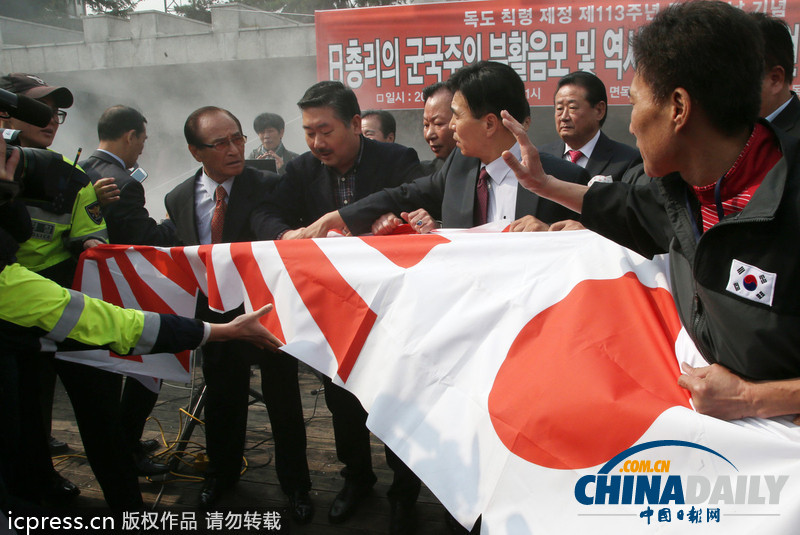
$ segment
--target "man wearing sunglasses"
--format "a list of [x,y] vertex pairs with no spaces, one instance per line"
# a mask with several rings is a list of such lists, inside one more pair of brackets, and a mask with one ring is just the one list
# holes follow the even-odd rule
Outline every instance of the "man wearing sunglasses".
[[[262,392],[269,416],[275,443],[275,466],[282,490],[288,496],[291,516],[299,523],[309,522],[313,515],[313,505],[309,496],[311,484],[306,456],[306,437],[297,375],[298,361],[283,353],[269,354],[247,343],[233,341],[207,344],[203,350],[203,371],[206,384],[206,442],[210,463],[199,499],[199,507],[210,510],[239,481],[246,431],[251,364],[258,364],[261,369]],[[184,129],[189,151],[202,166],[195,174],[167,194],[165,203],[170,220],[176,225],[179,239],[185,245],[253,241],[261,238],[261,208],[279,180],[278,174],[245,167],[244,147],[246,141],[239,120],[227,110],[209,106],[198,109],[188,117]],[[197,309],[198,319],[227,321],[243,312],[243,307],[223,314],[211,313],[203,295]]]

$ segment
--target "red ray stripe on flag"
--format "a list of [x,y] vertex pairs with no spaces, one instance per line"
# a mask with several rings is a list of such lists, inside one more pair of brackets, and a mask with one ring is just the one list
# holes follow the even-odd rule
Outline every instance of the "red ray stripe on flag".
[[221,311],[223,306],[215,273],[212,254],[212,249],[213,245],[201,245],[198,249],[197,255],[206,267],[207,277],[208,295],[207,295],[209,307],[216,310]]
[[174,247],[170,249],[169,254],[178,269],[185,273],[187,277],[189,277],[193,280],[196,287],[199,291],[200,286],[190,262],[186,254],[184,247]]
[[287,270],[304,304],[328,342],[339,365],[337,374],[346,382],[376,319],[376,315],[356,292],[338,272],[327,257],[312,240],[290,240],[274,242]]
[[[232,260],[240,275],[254,310],[257,310],[269,303],[275,304],[274,298],[265,282],[262,274],[253,254],[252,243],[248,242],[231,243],[231,254]],[[268,329],[280,340],[285,343],[285,337],[277,314],[274,311],[262,318],[262,324]]]
[[[150,311],[160,313],[175,314],[174,310],[160,297],[157,291],[152,288],[142,279],[139,276],[130,260],[126,254],[121,254],[116,259],[125,279],[131,287],[142,310]],[[190,351],[184,351],[175,355],[182,367],[188,372],[190,364]],[[123,358],[131,359],[134,357],[120,357]]]
[[[122,306],[122,299],[110,272],[107,262],[107,258],[96,260],[101,286],[101,290],[104,301]],[[109,354],[114,357],[135,362],[143,362],[142,356],[136,355],[121,356],[110,350],[109,349]],[[116,256],[112,254],[109,258]]]
[[119,306],[123,306],[121,297],[111,274],[106,259],[96,261],[101,289],[102,300]]
[[437,245],[450,242],[444,236],[432,234],[422,235],[402,235],[362,237],[363,241],[380,252],[388,259],[400,267],[409,268],[417,264]]
[[199,286],[187,261],[187,266],[179,265],[170,255],[163,251],[150,247],[137,247],[136,250],[156,268],[161,273],[181,288],[190,295],[195,295]]

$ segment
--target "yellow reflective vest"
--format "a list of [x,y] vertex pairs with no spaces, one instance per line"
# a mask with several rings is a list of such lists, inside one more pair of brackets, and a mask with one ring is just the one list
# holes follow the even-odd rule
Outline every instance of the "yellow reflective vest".
[[[81,293],[63,287],[17,264],[10,264],[0,272],[0,294],[2,298],[0,305],[0,319],[25,327],[36,327],[45,332],[41,340],[43,351],[55,351],[55,344],[69,338],[89,345],[108,346],[117,353],[123,355],[133,352],[147,327],[157,334],[159,326],[158,314],[148,313],[151,317],[150,325],[146,325],[145,313],[138,310],[120,308],[100,300],[90,298]],[[149,348],[144,348],[136,354],[147,353]],[[154,336],[144,337],[154,340]]]
[[[89,239],[96,239],[108,243],[108,235],[98,199],[91,183],[81,168],[76,166],[76,172],[72,179],[86,182],[74,194],[74,200],[71,204],[71,212],[55,213],[49,211],[45,204],[24,197],[20,198],[26,204],[32,223],[32,237],[21,244],[17,254],[18,263],[34,271],[38,272],[79,255],[83,248],[83,243]],[[72,161],[65,158],[65,162],[72,166]]]

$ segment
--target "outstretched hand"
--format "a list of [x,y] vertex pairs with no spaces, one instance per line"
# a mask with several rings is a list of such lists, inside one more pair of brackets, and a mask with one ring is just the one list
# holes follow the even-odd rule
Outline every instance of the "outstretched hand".
[[306,227],[285,233],[282,239],[302,239],[326,237],[329,231],[334,230],[341,232],[344,235],[349,236],[350,232],[337,210],[335,210],[324,215],[314,222]]
[[389,213],[384,214],[374,221],[371,227],[372,234],[377,236],[390,234],[405,222],[390,211]]
[[549,230],[549,225],[532,215],[529,214],[512,222],[508,227],[509,232],[540,232]]
[[411,226],[414,231],[420,234],[426,234],[437,228],[438,228],[438,223],[425,209],[421,208],[410,212],[402,212],[401,215],[404,220]]
[[208,341],[242,340],[253,344],[260,348],[264,348],[275,353],[283,345],[281,341],[265,328],[261,322],[261,318],[273,309],[273,304],[268,304],[258,310],[238,316],[230,322],[225,324],[211,324],[211,333]]
[[521,148],[521,161],[517,160],[515,156],[509,151],[504,151],[502,155],[504,160],[514,173],[522,186],[535,193],[546,186],[551,177],[544,172],[539,156],[539,152],[531,142],[524,127],[504,109],[501,113],[503,124],[515,137]]

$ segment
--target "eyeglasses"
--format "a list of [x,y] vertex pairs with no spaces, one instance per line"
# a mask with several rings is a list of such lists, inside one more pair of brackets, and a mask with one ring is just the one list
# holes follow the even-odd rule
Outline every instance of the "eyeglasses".
[[[53,117],[55,117],[58,124],[63,124],[65,121],[67,115],[67,111],[56,109],[52,110]],[[12,117],[6,112],[0,112],[0,119],[8,119]]]
[[202,143],[198,143],[199,147],[209,148],[221,152],[226,150],[231,143],[238,147],[244,146],[247,140],[247,136],[242,134],[235,134],[227,138],[215,141],[210,144]]
[[67,116],[67,112],[63,110],[58,109],[54,109],[53,111],[53,115],[56,119],[58,124],[62,124],[64,123]]

